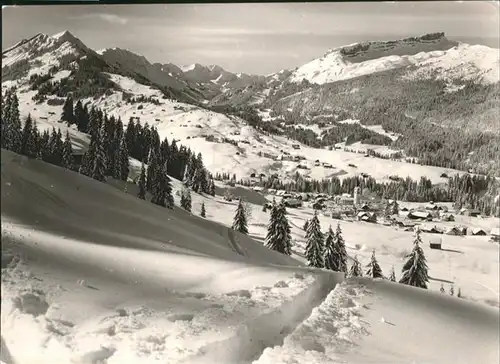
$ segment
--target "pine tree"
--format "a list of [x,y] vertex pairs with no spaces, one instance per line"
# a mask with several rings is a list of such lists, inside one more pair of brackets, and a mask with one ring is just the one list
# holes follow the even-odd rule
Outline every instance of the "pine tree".
[[396,278],[395,273],[394,266],[392,266],[391,269],[389,277],[389,280],[393,282],[396,282]]
[[126,181],[128,179],[129,171],[129,155],[128,153],[126,141],[124,137],[123,136],[120,143],[119,152],[119,157],[117,161],[115,162],[119,163],[119,169],[120,173],[119,176],[120,180]]
[[141,164],[141,171],[138,183],[139,189],[138,196],[140,199],[145,200],[146,198],[146,173],[144,163],[143,161]]
[[427,289],[428,275],[428,269],[425,256],[423,250],[420,245],[422,243],[420,235],[420,231],[421,230],[417,229],[415,238],[414,245],[412,252],[408,256],[408,261],[404,265],[402,270],[403,272],[402,276],[399,282],[405,284],[426,289]]
[[87,116],[84,108],[80,100],[78,100],[75,106],[74,111],[74,120],[77,126],[78,131],[85,133],[89,132],[88,131],[88,114]]
[[334,244],[336,251],[336,255],[338,260],[337,263],[338,271],[343,272],[347,274],[348,271],[347,262],[348,257],[346,249],[345,242],[342,235],[342,231],[339,223],[338,222],[335,234],[335,244]]
[[319,220],[316,211],[314,216],[308,224],[308,228],[306,234],[307,243],[305,253],[306,257],[308,261],[308,265],[313,267],[320,268],[324,267],[323,253],[324,253],[324,239],[323,235],[321,231]]
[[354,258],[353,264],[351,266],[348,276],[351,277],[362,277],[362,272],[361,265],[358,259],[357,254]]
[[309,222],[307,219],[304,223],[303,228],[304,231],[307,231],[308,226]]
[[[325,247],[324,268],[334,271],[339,271],[338,262],[339,260],[337,256],[337,252],[335,244],[335,234],[330,225],[325,240]],[[304,229],[307,230],[307,227]]]
[[22,133],[19,112],[19,104],[15,87],[6,92],[2,107],[2,147],[17,153],[21,151],[22,137]]
[[441,282],[440,291],[440,293],[444,294],[445,292],[444,286]]
[[105,161],[106,156],[103,143],[102,138],[104,134],[104,126],[100,127],[95,135],[94,151],[93,155],[91,177],[99,181],[103,182],[105,181],[106,159]]
[[232,229],[246,235],[248,234],[248,230],[246,212],[244,207],[242,198],[240,198],[237,207],[235,215],[233,221]]
[[291,244],[290,227],[287,220],[286,215],[286,207],[279,205],[277,205],[275,200],[273,200],[270,215],[270,222],[268,226],[268,231],[266,237],[266,245],[269,249],[274,250],[287,255],[291,255]]
[[68,126],[72,125],[75,121],[75,119],[73,109],[73,100],[71,97],[67,97],[63,106],[63,112],[62,110],[61,120],[67,122]]
[[206,213],[204,201],[203,203],[202,201],[200,216],[204,218],[206,217]]
[[29,154],[28,147],[30,139],[32,136],[32,127],[33,123],[30,115],[29,113],[25,121],[24,127],[22,131],[21,144],[20,153],[27,156],[31,156]]
[[153,192],[155,188],[155,184],[157,180],[157,176],[159,167],[158,162],[158,158],[155,153],[152,153],[149,159],[149,163],[148,165],[147,172],[146,187],[147,191]]
[[451,296],[454,296],[454,287],[455,286],[451,285],[449,293]]
[[375,256],[375,250],[373,250],[370,262],[367,266],[366,276],[368,276],[374,278],[384,278],[382,270]]
[[67,130],[65,139],[63,144],[63,148],[62,165],[63,167],[71,170],[74,169],[74,161],[72,147],[71,140],[69,134]]
[[191,212],[192,205],[192,201],[191,196],[189,189],[185,188],[182,192],[181,197],[181,207],[187,211]]
[[457,293],[457,298],[462,298],[461,290],[459,286]]
[[213,178],[211,178],[210,183],[209,189],[209,193],[211,196],[215,196],[215,184]]

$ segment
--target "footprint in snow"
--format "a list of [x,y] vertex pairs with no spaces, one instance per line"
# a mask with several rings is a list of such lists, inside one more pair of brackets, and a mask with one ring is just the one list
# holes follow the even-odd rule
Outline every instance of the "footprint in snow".
[[168,316],[167,317],[168,320],[172,322],[181,321],[192,321],[194,317],[194,314],[185,313],[181,314],[180,313],[178,314],[172,314]]

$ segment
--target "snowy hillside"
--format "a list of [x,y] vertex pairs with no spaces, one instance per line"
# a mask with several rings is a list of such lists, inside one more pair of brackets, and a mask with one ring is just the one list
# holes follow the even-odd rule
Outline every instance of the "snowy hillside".
[[[197,153],[203,153],[205,165],[212,173],[223,172],[234,174],[239,178],[248,178],[252,173],[277,174],[285,179],[292,178],[297,171],[306,176],[317,179],[335,176],[342,178],[367,173],[378,180],[387,180],[391,175],[408,176],[417,180],[423,175],[438,183],[442,183],[441,173],[461,173],[451,169],[409,164],[404,162],[380,159],[375,165],[372,158],[367,158],[362,154],[334,150],[318,149],[303,146],[298,150],[292,146],[297,143],[284,137],[265,135],[251,127],[243,120],[234,116],[217,113],[195,106],[162,98],[162,93],[158,90],[138,83],[130,78],[114,74],[104,73],[118,88],[133,96],[149,97],[160,101],[159,105],[150,102],[128,103],[123,98],[122,92],[113,92],[96,99],[90,98],[82,100],[101,109],[111,116],[121,117],[125,126],[131,118],[139,118],[141,122],[157,128],[161,138],[176,139]],[[46,103],[35,104],[31,99],[37,92],[28,90],[27,86],[21,86],[19,95],[21,116],[26,117],[29,113],[37,121],[39,128],[61,128],[62,133],[67,130],[65,123],[59,123],[63,106],[51,106]],[[89,137],[72,128],[70,132],[75,148],[82,149]],[[279,160],[285,153],[304,156],[305,160],[297,161]],[[316,159],[332,164],[334,169],[315,165]],[[308,166],[307,170],[299,168],[303,165]],[[4,88],[12,83],[6,81]]]
[[[201,200],[207,205],[207,220],[178,209],[168,210],[140,200],[117,189],[72,172],[2,150],[2,360],[9,364],[81,363],[177,363],[194,364],[277,363],[363,363],[398,364],[408,358],[425,362],[498,363],[498,309],[389,282],[349,280],[341,284],[341,275],[302,267],[299,258],[290,258],[270,251],[259,243],[209,220],[229,220],[236,206],[221,199],[193,194],[193,211],[198,211]],[[454,269],[453,274],[471,277],[469,269],[481,269],[477,276],[485,275],[487,257],[496,258],[492,245],[479,239],[470,243],[466,255],[476,254],[474,264],[463,265],[454,253],[447,253],[448,259],[429,256],[430,273],[435,278],[445,279],[447,269]],[[369,233],[360,231],[365,224],[344,222],[342,226],[349,247],[354,247],[361,256],[376,245],[400,249],[411,244],[408,236],[405,243],[392,237],[382,238],[384,227]],[[251,234],[268,219],[258,206],[253,206]],[[381,260],[384,268],[401,258],[397,253],[387,249]],[[473,283],[461,282],[465,294],[482,295]],[[310,212],[290,212],[293,227]],[[369,239],[361,250],[354,232],[380,240]],[[497,266],[489,265],[489,274],[498,287]],[[412,337],[421,337],[418,349],[412,342]],[[176,192],[181,185],[174,181]],[[27,340],[32,349],[25,350]]]

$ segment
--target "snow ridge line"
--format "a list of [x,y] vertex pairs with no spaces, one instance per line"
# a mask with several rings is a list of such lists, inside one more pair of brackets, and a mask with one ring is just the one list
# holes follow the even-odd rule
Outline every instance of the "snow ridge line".
[[315,307],[321,305],[328,295],[344,278],[336,274],[322,271],[316,272],[317,277],[313,284],[289,301],[274,309],[269,312],[251,319],[241,326],[233,336],[227,339],[209,344],[201,349],[199,354],[194,357],[187,358],[183,363],[196,364],[249,364],[260,357],[266,348],[282,345],[285,338],[301,323],[309,317]]

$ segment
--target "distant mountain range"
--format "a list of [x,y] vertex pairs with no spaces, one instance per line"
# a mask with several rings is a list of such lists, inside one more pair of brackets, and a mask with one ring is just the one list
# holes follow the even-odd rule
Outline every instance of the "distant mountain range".
[[[123,77],[145,86],[159,90],[164,97],[203,107],[231,110],[250,107],[258,111],[261,119],[279,130],[285,125],[322,125],[348,119],[366,126],[381,126],[386,130],[403,136],[394,142],[398,148],[432,160],[437,150],[449,157],[457,147],[430,138],[465,139],[464,133],[473,133],[471,146],[453,158],[472,162],[481,157],[487,158],[486,164],[490,164],[495,143],[489,138],[477,137],[475,133],[500,134],[498,111],[500,104],[500,50],[481,45],[471,45],[449,40],[444,33],[435,33],[398,40],[362,42],[331,49],[321,56],[291,70],[284,70],[268,75],[252,75],[230,72],[217,65],[206,66],[199,64],[180,66],[170,63],[151,63],[144,57],[128,50],[113,48],[94,51],[69,32],[65,31],[52,36],[40,34],[20,42],[2,52],[2,87],[29,85],[35,103],[46,102],[48,98],[72,96],[76,99],[94,99],[116,92],[121,92],[125,101],[133,94],[125,85]],[[311,144],[317,136],[302,131],[292,137]],[[145,96],[144,102],[153,102]],[[431,128],[438,128],[428,135]]]

